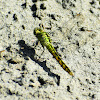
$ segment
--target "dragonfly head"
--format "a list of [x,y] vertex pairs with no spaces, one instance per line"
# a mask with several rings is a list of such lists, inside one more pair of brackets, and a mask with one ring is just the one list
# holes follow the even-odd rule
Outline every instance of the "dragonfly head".
[[40,33],[44,31],[40,28],[35,28],[34,31],[34,35],[36,35],[36,36],[40,34],[42,34]]

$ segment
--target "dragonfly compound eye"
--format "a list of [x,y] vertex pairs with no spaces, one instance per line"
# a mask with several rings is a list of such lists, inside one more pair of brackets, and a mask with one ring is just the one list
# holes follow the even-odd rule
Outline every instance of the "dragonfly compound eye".
[[35,28],[34,31],[34,35],[40,34],[42,31],[42,29],[40,28]]

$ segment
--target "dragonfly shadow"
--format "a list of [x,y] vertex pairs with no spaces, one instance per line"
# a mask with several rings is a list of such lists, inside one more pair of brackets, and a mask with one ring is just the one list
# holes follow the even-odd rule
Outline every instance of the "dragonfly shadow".
[[[46,65],[46,61],[41,61],[37,60],[34,56],[35,56],[35,49],[27,45],[26,45],[24,40],[19,40],[18,43],[20,47],[19,54],[21,54],[27,61],[29,56],[31,59],[32,60],[39,64],[48,74],[48,75],[57,79],[56,84],[59,85],[60,83],[60,76],[55,74],[50,71],[50,67],[49,69]],[[24,54],[21,53],[22,51],[23,53]]]

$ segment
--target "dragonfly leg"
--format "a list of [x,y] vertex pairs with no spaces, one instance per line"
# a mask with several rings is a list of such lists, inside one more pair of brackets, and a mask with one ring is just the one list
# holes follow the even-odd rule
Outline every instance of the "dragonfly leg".
[[35,49],[36,47],[39,43],[38,39],[33,45]]
[[41,54],[42,56],[45,50],[44,46],[43,48],[43,52]]
[[37,60],[41,61],[45,61],[43,60],[45,59],[41,58],[41,54],[42,56],[44,52],[44,49],[40,55],[35,54],[37,55],[35,55]]
[[[43,48],[43,49],[42,53],[38,55],[36,54],[35,56],[39,57],[35,59],[37,59],[37,60],[41,59],[41,54],[42,56],[45,50],[44,46],[41,44]],[[34,48],[36,48],[36,46],[41,42],[37,40],[34,44]]]

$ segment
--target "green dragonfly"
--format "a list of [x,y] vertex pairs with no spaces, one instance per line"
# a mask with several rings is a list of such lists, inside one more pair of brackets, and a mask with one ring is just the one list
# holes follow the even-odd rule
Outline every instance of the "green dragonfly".
[[60,56],[58,54],[53,46],[52,47],[51,40],[49,34],[43,31],[42,28],[35,28],[34,30],[34,34],[38,39],[43,47],[45,46],[48,50],[58,62],[64,70],[70,74],[71,76],[75,76],[73,74],[68,67],[62,60]]

